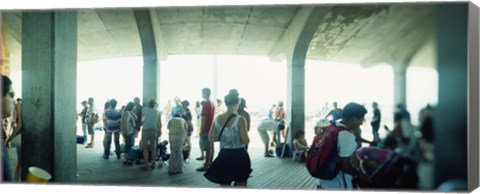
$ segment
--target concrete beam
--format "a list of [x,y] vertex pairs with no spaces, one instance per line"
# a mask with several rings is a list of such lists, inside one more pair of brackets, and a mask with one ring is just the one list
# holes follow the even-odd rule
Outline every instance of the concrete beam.
[[370,67],[380,63],[384,62],[392,64],[392,61],[404,61],[416,54],[423,45],[425,45],[428,40],[433,34],[432,30],[433,28],[433,19],[431,15],[427,15],[424,17],[416,20],[414,24],[410,27],[405,29],[411,29],[407,31],[398,31],[388,36],[391,36],[390,41],[386,40],[384,45],[374,54],[368,57],[361,62],[360,63],[362,67]]
[[77,46],[77,15],[75,11],[51,11],[49,12],[24,12],[22,18],[22,79],[23,115],[24,121],[22,132],[22,176],[26,176],[28,167],[37,166],[46,170],[53,176],[52,181],[64,183],[76,183],[76,168],[77,164],[76,147],[76,108]]
[[153,97],[157,97],[157,103],[159,103],[159,77],[160,71],[158,59],[157,54],[157,50],[154,31],[153,29],[151,17],[149,10],[145,9],[136,9],[138,10],[133,10],[137,25],[141,41],[143,56],[144,65],[143,66],[143,103],[145,106],[149,98]]
[[[292,53],[300,35],[305,26],[312,20],[323,21],[323,18],[328,14],[330,10],[329,6],[322,7],[306,6],[302,6],[297,12],[289,26],[282,37],[271,50],[269,55],[271,61],[276,61],[276,62],[284,60],[288,56]],[[320,12],[316,14],[313,14],[315,10]],[[315,28],[315,32],[316,31],[319,25]],[[312,41],[310,39],[308,42]]]
[[164,37],[162,31],[160,27],[160,23],[158,19],[157,12],[156,13],[157,10],[153,8],[149,8],[149,11],[151,19],[154,34],[155,40],[155,44],[157,49],[157,55],[159,60],[167,60],[168,53],[167,48],[165,45]]

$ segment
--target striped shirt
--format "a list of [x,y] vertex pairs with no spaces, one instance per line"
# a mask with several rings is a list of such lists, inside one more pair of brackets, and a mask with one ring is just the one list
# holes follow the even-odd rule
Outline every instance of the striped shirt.
[[121,113],[118,111],[112,108],[108,108],[104,113],[107,121],[106,124],[106,129],[109,131],[115,131],[115,132],[120,130],[121,117]]
[[168,126],[167,127],[169,130],[169,135],[178,136],[186,136],[187,132],[187,124],[185,120],[183,118],[179,117],[174,117],[168,122]]

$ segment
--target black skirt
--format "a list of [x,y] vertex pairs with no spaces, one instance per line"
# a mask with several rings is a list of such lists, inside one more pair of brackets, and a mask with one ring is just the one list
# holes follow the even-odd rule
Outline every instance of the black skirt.
[[220,152],[213,162],[204,175],[209,181],[220,184],[231,184],[233,181],[238,182],[245,182],[249,177],[252,171],[251,166],[251,162],[247,151],[243,148],[239,149],[221,149]]

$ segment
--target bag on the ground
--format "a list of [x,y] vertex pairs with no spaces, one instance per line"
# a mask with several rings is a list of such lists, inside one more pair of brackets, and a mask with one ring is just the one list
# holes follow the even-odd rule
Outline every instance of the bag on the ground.
[[85,140],[85,137],[83,136],[77,135],[76,138],[77,144],[84,144]]
[[282,157],[282,151],[285,144],[285,150],[283,156],[284,157],[285,157],[289,158],[293,156],[293,155],[288,144],[281,143],[277,144],[277,145],[275,149],[275,152],[277,156],[278,157]]
[[134,161],[138,159],[140,155],[140,151],[138,146],[134,146],[130,149],[130,153],[129,151],[128,156],[130,161]]
[[169,159],[170,155],[167,151],[167,148],[168,142],[169,141],[165,140],[161,142],[157,145],[157,160],[167,161]]
[[337,176],[340,170],[340,164],[337,147],[338,135],[340,131],[349,130],[345,127],[337,126],[335,124],[331,124],[323,129],[322,135],[316,136],[310,148],[306,158],[305,162],[308,172],[314,177],[327,180],[330,180]]

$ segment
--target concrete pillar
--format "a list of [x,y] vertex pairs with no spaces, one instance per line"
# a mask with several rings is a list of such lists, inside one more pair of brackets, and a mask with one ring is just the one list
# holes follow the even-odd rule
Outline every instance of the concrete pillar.
[[290,132],[288,135],[287,142],[291,143],[291,142],[296,131],[305,130],[305,57],[299,57],[288,61],[287,80],[287,100],[286,105],[287,123],[290,128]]
[[291,145],[295,132],[301,130],[305,131],[305,62],[309,45],[316,31],[326,15],[330,12],[330,7],[311,7],[304,7],[299,10],[295,18],[295,24],[292,21],[292,25],[297,25],[299,26],[293,26],[298,29],[295,31],[289,31],[285,38],[287,41],[288,46],[285,53],[287,60],[288,69],[287,74],[287,89],[286,114],[287,114],[286,125],[290,130],[287,139],[287,143]]
[[403,104],[406,108],[407,106],[407,82],[406,73],[408,64],[400,63],[398,63],[393,65],[394,75],[394,106],[398,105],[399,104]]
[[213,85],[212,92],[213,90],[212,97],[214,98],[212,98],[215,104],[217,103],[218,95],[218,59],[217,55],[214,55],[213,58]]
[[[467,90],[468,86],[467,77],[468,73],[467,68],[467,39],[468,3],[448,3],[435,5],[436,34],[437,48],[437,63],[439,79],[439,93],[438,106],[435,113],[434,133],[435,155],[435,187],[448,180],[455,179],[461,179],[467,181],[467,108]],[[475,85],[479,83],[471,83]],[[471,107],[477,109],[479,107]]]
[[44,169],[52,174],[52,181],[64,183],[71,183],[76,182],[76,168],[77,164],[76,149],[76,101],[77,25],[77,15],[75,11],[51,11],[47,12],[22,12],[22,78],[23,114],[24,120],[22,132],[22,161],[24,165],[22,171],[24,179],[27,172],[28,167],[36,166]]
[[151,16],[148,10],[133,10],[136,21],[139,33],[142,46],[144,66],[143,64],[143,101],[144,107],[148,101],[150,97],[157,97],[157,103],[160,103],[159,92],[160,71],[158,58],[157,57],[157,50],[155,40],[155,36],[152,25]]
[[468,154],[468,167],[469,171],[468,176],[468,186],[470,191],[479,186],[479,173],[480,171],[479,166],[480,162],[479,153],[479,126],[480,124],[479,109],[474,107],[480,107],[479,94],[480,96],[479,87],[480,83],[479,76],[480,71],[479,68],[480,58],[479,54],[480,36],[480,12],[479,8],[471,2],[469,2],[468,35],[469,49],[468,47],[469,57],[469,65],[468,69],[469,77],[468,84],[469,82],[469,105],[468,114],[469,117],[468,122],[468,145],[469,149]]
[[7,50],[6,43],[6,26],[4,21],[4,17],[1,15],[5,13],[0,13],[0,74],[7,76],[11,75],[10,74],[10,55]]

